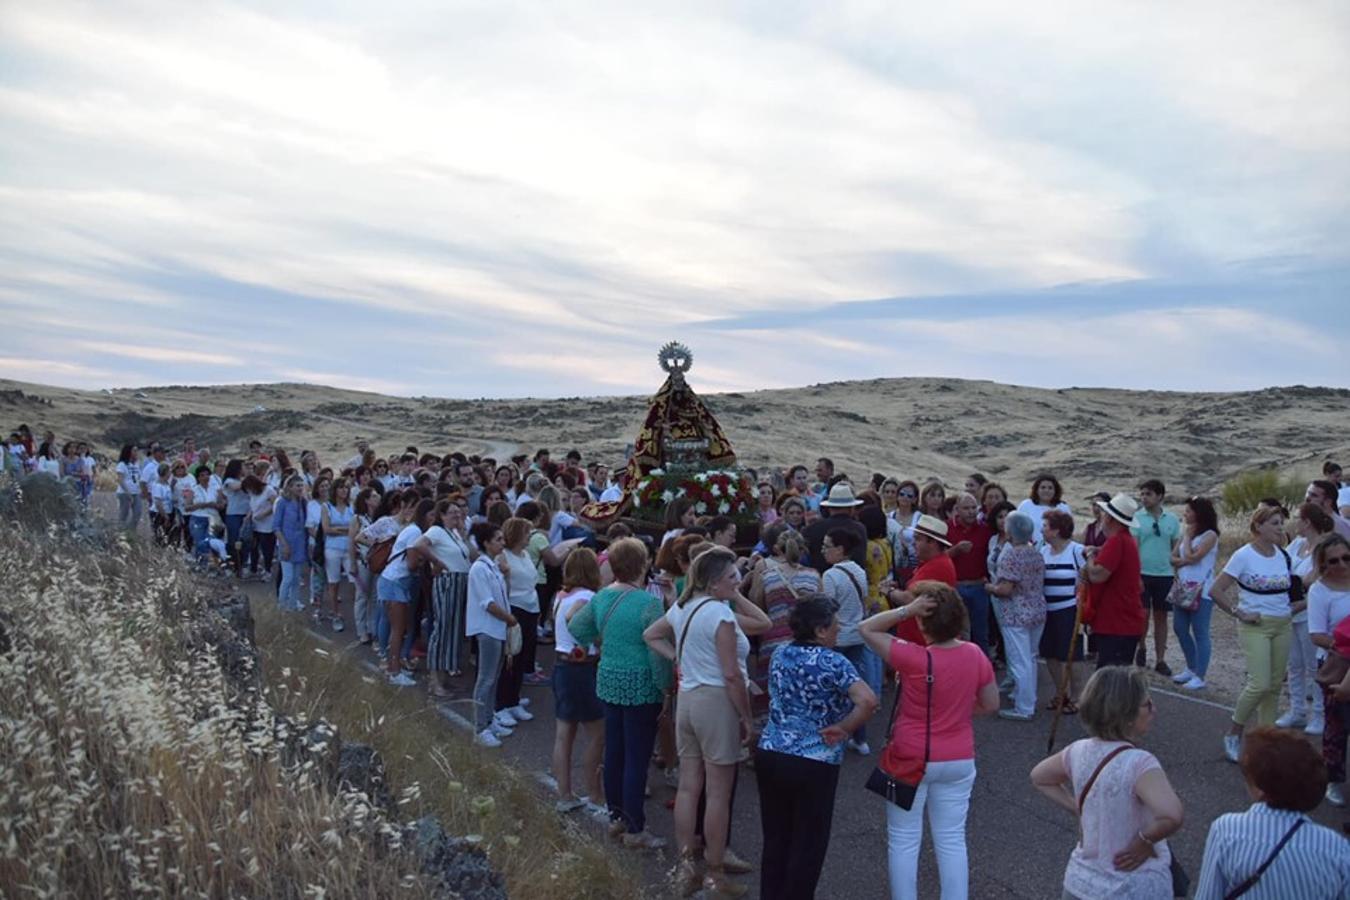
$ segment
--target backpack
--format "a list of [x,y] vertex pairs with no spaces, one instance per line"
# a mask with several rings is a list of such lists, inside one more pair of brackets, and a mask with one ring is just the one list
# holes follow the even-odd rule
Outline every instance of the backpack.
[[[393,537],[378,542],[372,545],[367,556],[367,567],[373,575],[380,575],[392,560],[391,555],[397,537]],[[404,555],[400,552],[399,556]]]

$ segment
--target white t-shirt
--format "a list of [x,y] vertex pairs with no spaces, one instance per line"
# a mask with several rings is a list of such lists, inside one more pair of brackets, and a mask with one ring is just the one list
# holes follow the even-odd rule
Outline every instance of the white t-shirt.
[[262,491],[254,495],[250,495],[249,509],[253,524],[253,531],[260,533],[270,533],[274,531],[273,523],[274,519],[275,501],[278,495],[277,490],[269,485],[265,485]]
[[415,544],[424,534],[416,524],[409,524],[400,531],[391,550],[389,560],[380,577],[395,580],[406,578],[410,573],[407,567],[407,550]]
[[452,573],[467,574],[470,570],[470,554],[467,539],[438,525],[434,525],[425,533],[435,558]]
[[196,481],[187,475],[172,479],[171,486],[173,494],[174,510],[180,514],[186,515],[186,507],[191,501],[191,497]]
[[1033,522],[1033,543],[1039,545],[1042,540],[1043,517],[1046,512],[1057,510],[1071,515],[1072,511],[1068,504],[1061,502],[1053,506],[1047,506],[1036,503],[1028,498],[1020,502],[1016,511],[1030,516]]
[[[567,617],[572,611],[580,608],[590,601],[595,592],[585,588],[579,588],[567,594],[560,594],[555,604],[554,626],[555,630],[555,650],[561,654],[569,654],[577,645],[568,628]],[[593,644],[587,647],[588,655],[593,656],[597,655],[597,650]]]
[[145,484],[152,485],[158,482],[158,469],[159,463],[152,458],[146,461],[142,466],[140,470],[140,481]]
[[89,478],[91,478],[96,474],[97,464],[95,458],[91,456],[85,456],[82,458],[84,465],[84,475]]
[[119,462],[116,466],[116,470],[118,481],[117,494],[139,494],[139,470],[135,464]]
[[[1323,634],[1330,635],[1341,621],[1350,615],[1350,591],[1341,591],[1329,587],[1321,579],[1308,588],[1307,624],[1309,634]],[[1318,647],[1318,658],[1325,656],[1325,651]]]
[[565,511],[560,511],[554,514],[550,523],[549,538],[549,543],[550,547],[557,546],[563,539],[562,535],[565,528],[569,527],[575,524],[577,520],[573,515]]
[[[1210,598],[1210,590],[1214,577],[1214,571],[1218,553],[1218,540],[1216,539],[1210,548],[1199,561],[1179,567],[1176,572],[1176,577],[1184,581],[1203,582],[1202,596]],[[1190,539],[1183,535],[1179,548],[1189,553],[1194,545],[1207,535],[1212,535],[1214,532],[1207,531]]]
[[[1239,611],[1277,618],[1288,618],[1290,614],[1290,601],[1288,591],[1291,583],[1289,569],[1282,552],[1277,547],[1270,557],[1263,556],[1249,543],[1237,550],[1224,567],[1223,572],[1236,580],[1239,590]],[[1256,593],[1269,591],[1274,593]]]
[[506,640],[507,623],[491,615],[486,610],[495,604],[502,612],[509,612],[505,580],[495,562],[486,555],[482,555],[472,565],[469,572],[465,625],[466,636],[471,637],[481,634],[500,640]]
[[510,571],[507,576],[508,592],[510,605],[533,613],[539,613],[538,595],[535,588],[537,580],[537,569],[526,550],[517,553],[507,550],[503,550]]
[[306,505],[306,528],[312,530],[316,533],[322,522],[322,505],[318,500],[310,499]]
[[52,459],[45,457],[39,457],[36,470],[41,473],[48,474],[59,478],[61,473],[61,463],[59,459]]
[[[746,658],[749,652],[749,641],[740,628],[731,609],[726,602],[708,598],[704,595],[692,597],[682,605],[676,603],[665,613],[674,630],[673,640],[677,643],[677,663],[680,673],[680,692],[689,691],[700,686],[725,687],[722,666],[717,652],[715,634],[722,622],[732,622],[736,638],[736,657],[743,677],[746,677]],[[692,615],[693,619],[685,636],[685,619]]]
[[203,487],[198,483],[194,482],[192,488],[192,495],[189,505],[210,504],[210,507],[203,507],[191,511],[189,515],[203,518],[212,519],[216,504],[218,500],[218,491],[210,485]]
[[251,504],[251,496],[242,489],[242,483],[240,479],[231,478],[224,481],[223,488],[226,498],[226,515],[245,515],[249,512]]
[[1350,505],[1350,485],[1345,485],[1339,488],[1337,502],[1338,509],[1343,509]]
[[612,484],[600,494],[599,502],[616,502],[622,499],[623,489],[619,484]]
[[161,515],[168,515],[172,510],[174,502],[173,491],[167,483],[156,481],[150,488],[153,510]]

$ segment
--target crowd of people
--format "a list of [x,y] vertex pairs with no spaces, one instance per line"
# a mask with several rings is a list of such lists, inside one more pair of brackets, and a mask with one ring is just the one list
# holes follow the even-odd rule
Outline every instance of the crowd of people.
[[[351,458],[333,467],[254,442],[240,457],[215,458],[188,439],[172,453],[159,443],[122,447],[116,466],[119,521],[132,530],[147,509],[154,539],[227,576],[272,580],[279,606],[342,632],[348,592],[357,640],[382,656],[391,685],[409,687],[424,670],[431,693],[444,697],[472,666],[476,743],[493,749],[534,718],[524,684],[552,684],[555,703],[554,765],[560,814],[585,809],[608,820],[615,840],[638,850],[665,846],[646,826],[647,780],[654,759],[674,787],[678,891],[737,897],[747,888],[733,877],[754,869],[732,849],[729,825],[743,763],[752,757],[763,826],[760,893],[767,898],[814,896],[826,854],[842,754],[877,755],[876,790],[885,796],[891,896],[914,897],[926,810],[944,898],[967,896],[966,818],[976,774],[973,717],[984,713],[1023,723],[1048,712],[1079,716],[1090,736],[1045,759],[1030,774],[1036,789],[1080,819],[1080,837],[1064,875],[1064,897],[1171,897],[1179,884],[1166,839],[1184,826],[1184,811],[1157,758],[1138,746],[1155,718],[1145,667],[1191,692],[1207,689],[1213,608],[1236,618],[1247,675],[1223,749],[1247,779],[1254,806],[1213,824],[1195,896],[1225,898],[1246,879],[1249,898],[1285,896],[1270,885],[1298,885],[1300,897],[1342,897],[1350,890],[1350,852],[1343,838],[1306,817],[1321,801],[1343,806],[1350,679],[1336,662],[1350,657],[1350,495],[1331,462],[1294,511],[1268,499],[1250,517],[1248,541],[1219,568],[1219,520],[1210,499],[1187,497],[1180,517],[1165,508],[1166,486],[1147,478],[1131,492],[1093,494],[1083,534],[1055,476],[1042,473],[1016,505],[1011,491],[975,473],[950,494],[945,484],[876,476],[855,483],[828,460],[745,476],[758,493],[756,542],[738,541],[738,523],[677,500],[667,505],[665,527],[650,534],[620,520],[602,529],[582,514],[590,503],[622,497],[622,479],[573,450],[559,463],[546,450],[506,461],[407,449],[384,457],[359,441]],[[52,435],[31,454],[18,433],[5,446],[5,467],[92,481],[92,464],[51,471]],[[1186,662],[1178,673],[1165,662],[1169,620]],[[889,717],[870,724],[891,681],[898,683]],[[1055,688],[1049,697],[1038,690],[1037,658],[1047,662]],[[578,742],[584,794],[573,785]],[[80,445],[67,445],[60,458],[80,458]],[[1320,753],[1296,729],[1321,738]],[[1287,680],[1290,706],[1278,707]]]

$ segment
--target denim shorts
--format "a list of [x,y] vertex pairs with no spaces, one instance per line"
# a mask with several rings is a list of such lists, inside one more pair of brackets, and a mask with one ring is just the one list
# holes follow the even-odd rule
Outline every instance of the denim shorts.
[[406,603],[411,603],[412,576],[398,579],[392,579],[380,576],[377,583],[377,597],[380,601]]
[[555,697],[555,719],[566,722],[585,722],[596,721],[604,718],[604,706],[596,696],[597,662],[573,663],[560,659],[555,663],[552,673],[552,685]]

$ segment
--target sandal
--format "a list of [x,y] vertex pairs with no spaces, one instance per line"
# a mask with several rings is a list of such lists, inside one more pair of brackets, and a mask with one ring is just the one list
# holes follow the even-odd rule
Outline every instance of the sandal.
[[1063,715],[1073,715],[1077,713],[1078,709],[1074,702],[1066,699],[1062,707],[1061,711]]

